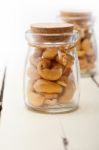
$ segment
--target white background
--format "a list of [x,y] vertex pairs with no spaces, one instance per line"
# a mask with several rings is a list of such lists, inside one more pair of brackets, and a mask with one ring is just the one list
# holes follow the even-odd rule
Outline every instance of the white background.
[[[0,70],[2,65],[7,65],[8,69],[7,75],[7,79],[4,97],[4,106],[2,118],[2,123],[0,135],[0,150],[53,150],[53,146],[55,150],[63,150],[62,144],[59,137],[61,130],[58,130],[59,126],[54,117],[46,115],[46,116],[31,112],[26,109],[23,104],[24,103],[23,98],[22,87],[23,71],[22,69],[24,65],[26,52],[27,52],[27,43],[25,39],[25,32],[33,22],[52,22],[57,21],[57,17],[60,10],[64,9],[69,10],[73,9],[82,10],[93,11],[96,19],[95,30],[97,42],[98,45],[99,33],[99,7],[98,0],[0,0]],[[98,150],[99,148],[99,102],[99,93],[98,89],[91,79],[81,79],[81,86],[82,90],[81,95],[80,109],[70,114],[65,114],[61,117],[66,135],[70,142],[69,147],[70,150]]]
[[83,10],[92,11],[94,14],[96,18],[95,30],[96,34],[97,42],[99,38],[99,28],[98,30],[99,22],[99,11],[98,0],[0,0],[0,64],[9,64],[13,65],[14,64],[13,61],[20,61],[24,61],[24,58],[26,53],[26,49],[25,32],[29,27],[32,23],[37,22],[53,22],[58,20],[56,19],[58,15],[60,10],[64,9],[69,10]]

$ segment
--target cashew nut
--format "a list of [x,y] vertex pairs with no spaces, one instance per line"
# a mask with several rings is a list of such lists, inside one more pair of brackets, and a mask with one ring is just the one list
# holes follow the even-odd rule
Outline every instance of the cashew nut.
[[67,62],[67,58],[66,53],[62,52],[63,51],[58,51],[58,56],[56,57],[56,61],[62,65],[66,66]]
[[63,93],[59,98],[59,102],[62,103],[66,103],[68,101],[72,100],[73,95],[74,96],[75,91],[76,87],[75,89],[75,84],[73,80],[69,80],[67,86],[64,91]]
[[34,91],[33,86],[33,85],[35,81],[33,80],[29,80],[27,84],[27,91]]
[[58,51],[57,48],[50,48],[46,49],[43,53],[42,57],[45,58],[50,59],[54,59],[56,56]]
[[44,102],[44,97],[41,95],[37,93],[31,92],[31,91],[27,93],[28,97],[28,100],[30,104],[36,107],[42,106]]
[[42,57],[38,57],[36,58],[35,56],[31,56],[30,59],[30,64],[34,65],[36,68],[39,61],[41,58]]
[[68,77],[72,71],[72,70],[69,66],[67,69],[67,66],[64,70],[64,73],[63,74]]
[[55,99],[59,96],[58,95],[57,93],[50,94],[52,93],[41,93],[45,98],[46,99]]
[[48,99],[44,101],[44,104],[52,106],[56,104],[57,103],[57,99]]
[[42,80],[44,79],[40,79],[38,80],[34,83],[34,87],[33,85],[35,91],[38,92],[52,93],[61,93],[62,91],[62,86],[56,83],[50,81]]
[[41,48],[35,48],[35,52],[33,52],[33,57],[37,57],[35,58],[41,57],[42,54],[45,49]]
[[78,57],[82,57],[86,55],[86,54],[85,50],[78,50],[77,53],[78,53]]
[[76,45],[77,51],[80,51],[81,49],[81,41],[79,41],[81,40],[77,41]]
[[51,66],[51,61],[46,59],[41,59],[43,60],[40,60],[37,66],[37,69],[40,76],[45,79],[48,80],[54,81],[59,79],[61,77],[62,73],[62,71],[63,71],[61,67],[59,66],[56,67],[56,66],[57,65]]
[[28,68],[27,72],[28,76],[33,80],[36,80],[40,78],[40,74],[39,76],[37,69],[32,65]]
[[69,68],[71,68],[72,64],[73,66],[74,61],[74,57],[72,55],[68,54],[66,54],[67,56],[67,63],[66,67]]
[[55,82],[58,83],[58,84],[63,86],[64,87],[68,86],[67,85],[68,79],[66,76],[67,75],[63,75],[60,79]]
[[86,51],[90,49],[91,47],[91,45],[90,40],[86,38],[86,40],[85,38],[81,44],[82,49]]
[[74,60],[74,57],[71,55],[70,54],[59,51],[58,54],[57,58],[56,56],[56,61],[64,66],[66,66],[70,64],[73,64]]
[[80,61],[80,69],[83,70],[89,69],[88,68],[88,63],[86,59],[87,58],[84,58],[80,59],[79,63]]

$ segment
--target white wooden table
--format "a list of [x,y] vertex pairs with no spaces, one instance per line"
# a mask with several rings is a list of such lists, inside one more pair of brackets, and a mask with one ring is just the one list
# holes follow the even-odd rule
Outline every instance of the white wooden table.
[[60,127],[59,120],[61,120],[62,125],[63,125],[66,136],[69,142],[68,149],[69,150],[99,150],[99,90],[92,80],[88,78],[81,79],[81,95],[79,108],[77,111],[70,113],[66,114],[54,115],[47,115],[34,112],[30,111],[26,108],[24,104],[23,93],[22,88],[23,84],[23,62],[21,66],[20,64],[20,58],[16,63],[14,62],[8,66],[6,84],[5,92],[4,97],[4,101],[1,121],[0,122],[0,150],[64,150],[64,149],[61,137],[62,135],[62,131]]

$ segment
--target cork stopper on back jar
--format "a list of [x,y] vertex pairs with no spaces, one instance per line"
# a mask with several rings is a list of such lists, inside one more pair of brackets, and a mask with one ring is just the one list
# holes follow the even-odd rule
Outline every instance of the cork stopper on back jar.
[[79,19],[80,18],[87,19],[91,17],[92,16],[91,12],[81,11],[61,11],[60,14],[61,17],[65,17],[78,18]]
[[64,10],[60,12],[60,16],[63,20],[67,22],[71,23],[75,24],[73,23],[78,24],[85,23],[92,20],[93,17],[91,12],[83,11],[64,11]]

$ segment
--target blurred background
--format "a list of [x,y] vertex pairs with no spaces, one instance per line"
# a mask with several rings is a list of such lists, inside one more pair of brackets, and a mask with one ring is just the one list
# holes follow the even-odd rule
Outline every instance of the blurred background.
[[7,64],[8,66],[15,65],[13,66],[20,64],[20,62],[24,62],[22,63],[24,64],[26,52],[27,52],[27,46],[25,38],[25,32],[29,27],[32,23],[37,22],[52,22],[57,21],[58,15],[60,10],[64,9],[65,10],[84,10],[91,11],[94,13],[96,21],[94,26],[97,40],[97,46],[98,44],[99,34],[98,30],[99,22],[99,16],[98,18],[99,11],[98,4],[97,6],[98,1],[96,0],[74,0],[76,1],[70,0],[1,0],[0,7],[0,65],[2,65]]

